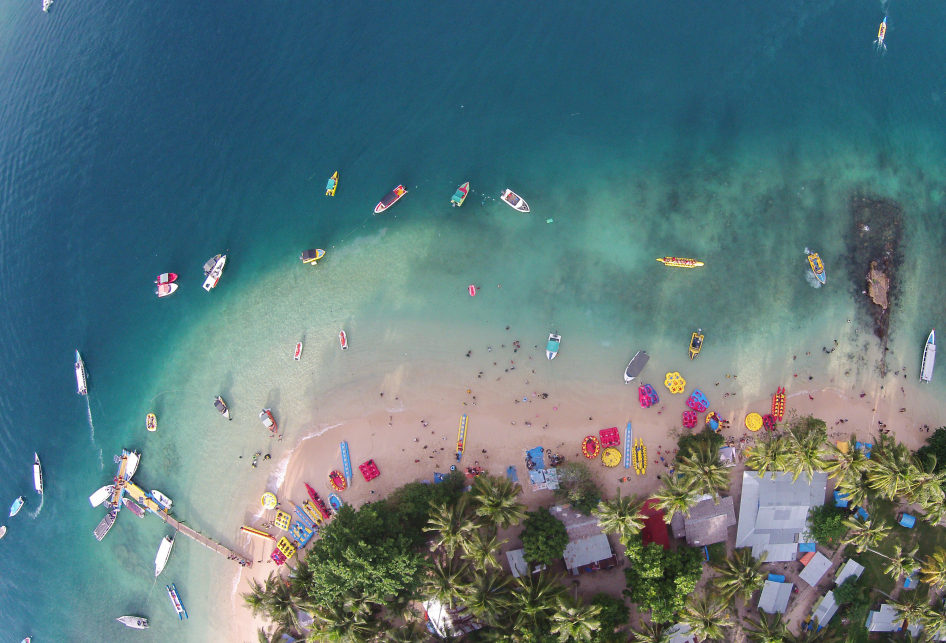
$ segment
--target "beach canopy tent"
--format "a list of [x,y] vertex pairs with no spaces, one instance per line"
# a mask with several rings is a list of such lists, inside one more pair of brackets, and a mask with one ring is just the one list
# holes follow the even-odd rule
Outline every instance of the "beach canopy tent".
[[822,598],[818,600],[814,606],[811,617],[811,622],[817,622],[817,628],[819,632],[830,620],[838,610],[838,606],[835,600],[833,592],[829,591]]
[[866,568],[850,558],[838,571],[835,581],[837,585],[841,585],[848,577],[853,576],[858,579]]
[[848,498],[848,494],[836,490],[832,493],[834,498],[836,507],[846,508],[849,504]]
[[824,575],[832,566],[831,560],[821,554],[816,552],[799,575],[799,579],[812,586],[816,585]]
[[900,525],[907,528],[912,528],[915,526],[916,518],[913,516],[908,514],[904,514],[899,522]]
[[466,607],[452,608],[435,599],[431,599],[422,603],[428,622],[434,633],[441,638],[454,638],[481,628],[480,624],[474,620],[472,613]]
[[869,612],[865,625],[868,631],[875,632],[894,632],[901,631],[904,619],[897,610],[889,604],[882,604],[879,610]]
[[671,521],[673,532],[675,538],[686,538],[688,545],[695,547],[704,546],[727,541],[728,528],[737,524],[732,497],[722,497],[717,505],[709,495],[704,495],[697,499],[697,503],[691,508],[689,516],[685,516],[679,512],[675,513]]
[[761,594],[759,598],[758,609],[769,614],[783,613],[786,611],[793,587],[793,584],[784,582],[784,576],[777,576],[783,580],[779,581],[772,580],[772,574],[769,579],[765,581]]

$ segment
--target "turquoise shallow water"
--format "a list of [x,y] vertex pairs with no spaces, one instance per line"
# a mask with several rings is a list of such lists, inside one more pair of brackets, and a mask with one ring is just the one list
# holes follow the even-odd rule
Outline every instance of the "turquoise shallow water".
[[[139,482],[171,495],[186,522],[237,547],[248,504],[277,464],[254,471],[238,459],[269,446],[255,416],[263,405],[273,407],[290,443],[318,427],[322,409],[364,377],[395,378],[406,363],[448,363],[507,325],[540,342],[551,329],[565,336],[567,378],[585,382],[615,378],[638,347],[653,355],[656,372],[677,367],[692,328],[707,331],[707,349],[686,373],[693,382],[738,371],[746,395],[764,395],[794,372],[790,356],[840,340],[844,349],[806,367],[853,390],[877,378],[871,360],[857,364],[867,323],[855,305],[861,288],[848,277],[848,199],[858,191],[897,200],[905,211],[902,292],[891,326],[893,355],[914,374],[925,334],[943,318],[944,173],[942,6],[931,1],[891,6],[886,57],[873,56],[871,44],[884,11],[878,3],[756,3],[751,6],[564,4],[531,8],[503,4],[417,3],[349,10],[324,4],[215,7],[182,3],[87,6],[59,0],[45,16],[34,2],[0,8],[0,329],[0,451],[4,455],[0,500],[28,492],[30,455],[37,449],[45,464],[48,496],[40,513],[34,495],[0,546],[0,632],[38,640],[224,640],[232,588],[226,561],[182,540],[161,580],[177,582],[192,618],[179,624],[150,569],[162,531],[157,521],[123,514],[103,544],[90,535],[101,516],[85,499],[111,476],[111,455],[125,446],[143,451]],[[200,289],[200,265],[221,250],[231,258],[219,288],[209,295]],[[89,408],[74,392],[72,350],[82,349],[90,372]],[[805,246],[822,252],[829,284],[816,290],[806,281]],[[159,302],[150,291],[153,276],[168,269],[181,274],[179,293]],[[699,271],[670,271],[653,260],[666,254],[698,257],[708,264]],[[374,203],[400,182],[411,191],[388,215],[372,217]],[[528,199],[534,213],[522,216],[493,200],[507,185]],[[153,629],[138,636],[114,623],[115,616],[137,612],[152,618]],[[318,244],[330,253],[317,270],[300,266],[298,252]],[[226,426],[208,403],[217,392],[227,397],[238,419]],[[475,190],[461,210],[446,205],[456,186],[467,179]],[[324,180],[337,168],[342,179],[335,199],[323,196]],[[342,358],[335,334],[344,325],[354,348]],[[146,435],[142,418],[153,409],[162,430]],[[293,365],[291,347],[304,335],[306,360]],[[937,378],[927,396],[941,395],[945,379]],[[474,300],[465,293],[470,282],[483,287]],[[368,403],[351,400],[353,414],[365,412]]]

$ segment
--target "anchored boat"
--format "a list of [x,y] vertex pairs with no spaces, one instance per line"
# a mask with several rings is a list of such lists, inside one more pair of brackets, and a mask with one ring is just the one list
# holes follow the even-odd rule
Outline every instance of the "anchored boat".
[[[207,276],[203,285],[204,289],[209,292],[217,285],[224,269],[227,259],[226,255],[221,255],[215,262]],[[206,271],[206,263],[205,265],[205,273]]]
[[174,273],[163,273],[156,279],[155,283],[159,285],[164,284],[169,284],[176,281],[178,277],[178,275]]
[[825,269],[822,261],[818,253],[810,253],[807,257],[810,267],[813,273],[820,282],[820,283],[824,284],[826,281]]
[[269,408],[262,410],[259,415],[260,418],[265,427],[272,433],[274,434],[278,431],[278,427]]
[[219,396],[215,396],[214,401],[214,406],[226,419],[230,420],[232,419],[230,415],[229,410],[223,399]]
[[936,350],[935,341],[935,329],[933,329],[927,339],[924,349],[920,373],[920,381],[927,382],[931,382],[933,374]]
[[315,266],[318,260],[322,259],[325,255],[325,251],[321,249],[310,249],[303,252],[300,258],[303,263],[309,264]]
[[293,359],[296,361],[300,361],[303,348],[303,342],[298,342],[295,348]]
[[87,374],[79,352],[77,349],[75,353],[76,357],[75,369],[78,387],[78,393],[81,395],[87,395]]
[[152,498],[164,511],[169,511],[173,501],[158,490],[153,489],[149,492]]
[[155,414],[149,413],[146,417],[146,427],[149,432],[153,432],[157,430],[157,419]]
[[461,207],[468,195],[470,185],[468,181],[459,187],[451,199],[451,203],[453,207]]
[[117,516],[119,510],[117,508],[111,510],[102,520],[93,532],[96,539],[100,541],[104,538],[113,525]]
[[347,336],[344,330],[342,330],[339,335],[339,339],[342,350],[348,350],[348,345]]
[[377,205],[374,210],[374,214],[379,214],[385,211],[404,196],[407,192],[403,185],[399,185],[382,199]]
[[166,587],[168,594],[177,614],[178,614],[180,621],[188,617],[175,585],[173,583]]
[[561,336],[550,332],[546,350],[547,358],[550,360],[554,359],[557,355],[560,346]]
[[172,294],[178,289],[178,284],[174,283],[162,283],[164,284],[159,284],[156,290],[156,293],[159,298],[163,298]]
[[338,182],[338,172],[336,171],[329,179],[327,183],[326,190],[326,195],[334,197],[337,188]]
[[37,454],[34,451],[34,460],[33,469],[34,485],[35,489],[39,495],[43,495],[44,486],[42,469],[40,460]]
[[24,496],[19,496],[13,503],[10,510],[9,515],[11,517],[15,516],[22,508],[25,504],[26,500]]
[[638,351],[629,363],[624,374],[624,379],[626,383],[632,382],[641,372],[648,361],[649,357],[645,351]]
[[113,494],[115,488],[111,485],[105,485],[99,489],[89,497],[90,502],[93,507],[98,507]]
[[698,355],[702,347],[704,337],[700,328],[699,330],[692,334],[689,349],[688,351],[689,357],[692,360]]
[[155,561],[155,577],[158,577],[162,573],[166,566],[170,556],[174,541],[174,539],[166,535],[163,538],[160,544]]
[[530,209],[527,203],[520,196],[508,189],[506,189],[501,195],[501,200],[514,209],[518,211],[526,213],[530,212]]
[[660,262],[669,267],[690,268],[700,267],[705,266],[703,262],[688,258],[670,257],[664,257],[662,258],[657,258],[656,261]]
[[116,620],[127,627],[134,629],[147,629],[150,627],[147,618],[128,615],[117,618]]
[[144,518],[145,514],[145,510],[131,499],[126,497],[122,501],[125,507],[129,509],[135,515],[140,518]]

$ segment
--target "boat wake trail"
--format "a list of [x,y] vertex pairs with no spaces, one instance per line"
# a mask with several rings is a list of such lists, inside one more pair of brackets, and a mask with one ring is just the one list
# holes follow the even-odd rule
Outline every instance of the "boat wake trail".
[[35,512],[29,513],[30,517],[34,519],[37,518],[41,511],[42,510],[45,499],[45,494],[41,495],[41,501]]
[[94,426],[93,421],[91,413],[90,401],[88,396],[86,396],[87,408],[87,415],[88,421],[90,428],[90,441],[95,445]]
[[822,285],[820,281],[810,270],[806,270],[806,279],[810,286],[817,289],[821,287]]

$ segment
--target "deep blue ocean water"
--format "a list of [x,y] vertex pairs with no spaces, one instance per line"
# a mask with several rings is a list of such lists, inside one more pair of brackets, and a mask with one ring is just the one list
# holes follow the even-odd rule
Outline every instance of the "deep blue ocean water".
[[[58,0],[45,15],[38,0],[0,6],[0,434],[0,503],[25,493],[30,503],[0,543],[0,632],[12,641],[33,634],[35,641],[220,640],[209,604],[183,590],[192,618],[182,625],[174,618],[160,584],[147,596],[158,528],[152,519],[132,524],[127,512],[101,545],[90,534],[102,513],[87,506],[87,496],[111,477],[111,456],[124,446],[146,449],[142,412],[161,390],[155,380],[184,337],[198,327],[211,342],[230,329],[206,321],[243,305],[254,283],[279,270],[295,269],[300,249],[344,245],[361,235],[404,224],[449,230],[454,237],[405,278],[411,284],[443,283],[459,248],[488,248],[489,260],[466,254],[480,278],[522,285],[521,311],[502,314],[575,320],[591,316],[609,331],[652,322],[657,309],[725,330],[732,345],[747,340],[760,321],[745,311],[747,302],[762,306],[775,281],[789,275],[782,333],[804,332],[823,306],[804,281],[803,247],[820,247],[830,269],[843,274],[845,205],[853,185],[906,204],[908,293],[915,293],[895,319],[894,336],[913,348],[943,314],[944,280],[936,267],[944,239],[946,58],[942,37],[946,8],[934,1],[892,2],[885,57],[874,55],[872,44],[886,9],[878,2],[734,3],[709,7],[704,3],[371,3],[357,7],[320,3],[86,3]],[[630,274],[626,264],[644,240],[648,262],[663,254],[710,255],[731,268],[710,276],[698,297],[715,297],[714,312],[679,306],[680,287],[662,273]],[[508,185],[527,198],[535,214],[528,224],[508,224],[506,207],[489,200]],[[200,463],[182,434],[165,437],[166,470],[194,471]],[[210,296],[200,291],[200,266],[222,250],[231,257],[223,285]],[[412,191],[383,222],[370,216],[376,200],[400,182]],[[44,458],[47,497],[39,515],[29,476],[33,450]],[[149,283],[166,269],[181,273],[181,293],[159,302]],[[81,349],[90,375],[89,407],[76,395],[71,355]],[[116,616],[136,611],[151,617],[155,627],[140,636],[113,623]],[[848,316],[852,287],[840,278],[829,307],[837,318]],[[465,179],[475,188],[460,214],[441,207]],[[338,197],[325,199],[323,185],[334,169],[342,172]],[[234,332],[228,341],[235,355],[251,337]],[[550,264],[556,266],[555,288],[541,287]],[[183,494],[189,479],[164,481]],[[226,565],[201,553],[208,569]],[[801,271],[781,267],[800,259]],[[436,301],[423,314],[439,314]]]

